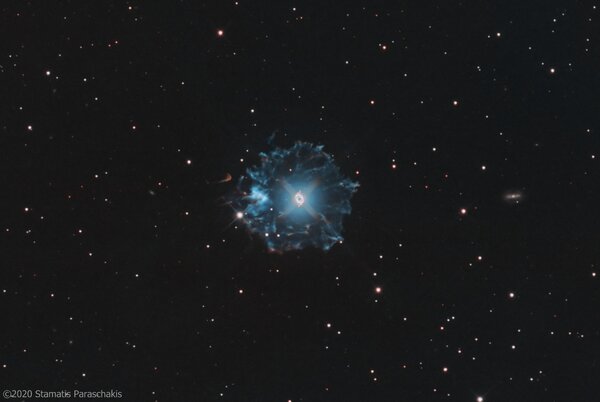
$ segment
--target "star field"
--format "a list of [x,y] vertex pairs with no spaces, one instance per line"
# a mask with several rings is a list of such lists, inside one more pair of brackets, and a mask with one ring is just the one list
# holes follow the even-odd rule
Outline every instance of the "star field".
[[[10,2],[2,5],[3,46],[0,52],[1,111],[0,303],[3,320],[0,331],[0,384],[3,390],[119,390],[124,401],[468,401],[594,401],[598,392],[600,349],[599,279],[600,131],[598,113],[600,37],[597,2],[356,2],[194,2],[64,2]],[[271,140],[286,149],[298,142],[321,144],[348,180],[361,184],[344,219],[340,239],[327,251],[314,246],[274,254],[263,236],[248,230],[249,212],[228,203],[241,176],[258,165]],[[316,200],[306,187],[291,187],[286,202],[306,219]]]

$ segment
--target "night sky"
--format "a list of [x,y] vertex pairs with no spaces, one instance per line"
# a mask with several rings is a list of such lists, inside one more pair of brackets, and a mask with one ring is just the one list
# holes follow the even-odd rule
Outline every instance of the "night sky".
[[[0,16],[0,256],[0,384],[3,390],[86,391],[119,390],[124,401],[239,401],[243,402],[382,401],[566,401],[598,401],[600,370],[600,185],[600,47],[598,1],[212,1],[127,2],[123,1],[3,1]],[[261,234],[252,234],[229,200],[239,195],[237,181],[273,147],[289,148],[299,141],[322,145],[344,176],[360,184],[343,221],[342,242],[325,251],[313,247],[287,252],[271,252]]]

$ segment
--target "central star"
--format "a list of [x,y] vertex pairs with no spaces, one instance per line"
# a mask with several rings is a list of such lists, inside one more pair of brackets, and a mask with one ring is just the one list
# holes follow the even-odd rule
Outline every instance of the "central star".
[[297,207],[302,207],[305,202],[305,198],[301,191],[299,191],[294,195],[293,200]]

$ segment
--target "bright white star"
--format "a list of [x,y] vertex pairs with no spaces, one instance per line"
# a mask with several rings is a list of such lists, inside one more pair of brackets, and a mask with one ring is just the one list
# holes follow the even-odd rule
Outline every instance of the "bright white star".
[[305,198],[302,192],[298,191],[294,196],[294,201],[297,206],[298,207],[302,207],[305,202]]

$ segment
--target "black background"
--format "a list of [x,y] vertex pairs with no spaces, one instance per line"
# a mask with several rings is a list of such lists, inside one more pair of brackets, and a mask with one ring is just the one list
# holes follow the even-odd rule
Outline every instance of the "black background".
[[[597,398],[599,324],[598,249],[600,139],[598,129],[599,14],[594,1],[425,2],[357,1],[258,2],[242,0],[208,2],[8,1],[1,4],[0,103],[0,252],[2,256],[0,274],[0,383],[4,389],[83,390],[121,390],[126,401],[477,401],[591,401]],[[258,162],[272,133],[278,146],[288,146],[299,140],[323,144],[347,176],[361,182],[345,224],[344,243],[325,253],[316,250],[270,255],[261,241],[248,234],[223,199],[246,168]],[[507,193],[520,195],[519,203],[506,199]],[[229,172],[234,181],[219,183]]]

